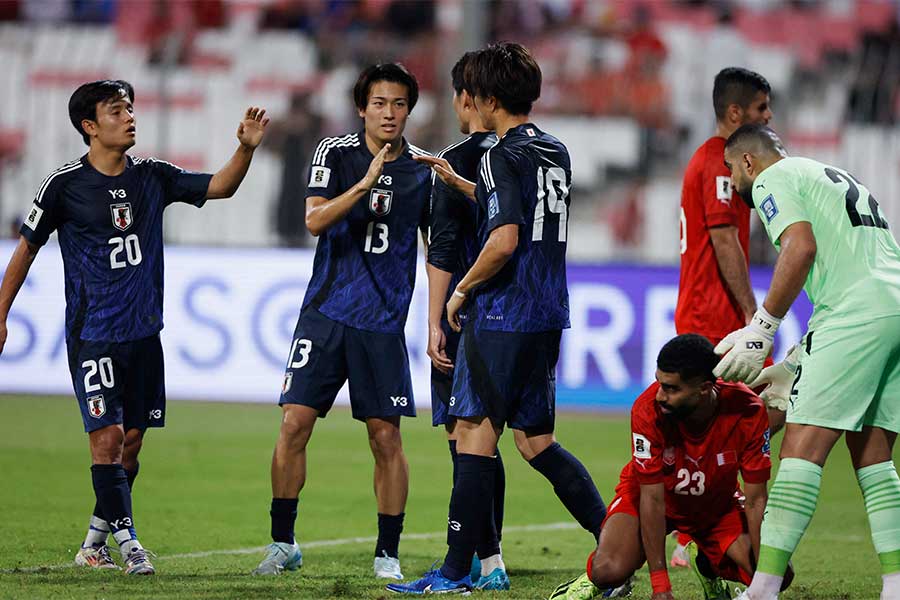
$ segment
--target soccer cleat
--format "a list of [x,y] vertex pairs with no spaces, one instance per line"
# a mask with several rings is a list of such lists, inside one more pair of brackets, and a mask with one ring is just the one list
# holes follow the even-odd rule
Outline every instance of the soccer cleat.
[[583,573],[575,578],[558,586],[550,596],[548,600],[589,600],[595,598],[620,598],[630,596],[633,588],[634,577],[630,577],[625,583],[620,586],[613,588],[600,589],[593,584],[586,573]]
[[293,571],[299,569],[302,565],[302,553],[299,546],[296,542],[292,544],[280,542],[273,542],[266,547],[267,554],[258,566],[252,573],[254,575],[279,575],[285,570]]
[[374,558],[374,563],[373,567],[376,578],[385,578],[398,580],[402,580],[403,576],[401,570],[399,558],[389,557],[386,551],[382,550],[383,556]]
[[105,544],[101,546],[91,547],[81,547],[75,557],[74,561],[77,566],[82,566],[97,569],[106,569],[119,570],[120,568],[114,561],[111,556],[109,547]]
[[[740,595],[735,598],[735,600],[755,600],[757,599],[751,597],[749,593],[749,589],[743,591]],[[770,599],[772,600],[778,600],[778,596],[776,594],[775,596]]]
[[506,571],[500,568],[495,568],[491,573],[486,576],[479,577],[477,581],[473,580],[473,587],[478,590],[499,591],[505,591],[510,589],[510,581]]
[[689,559],[690,566],[699,581],[704,594],[704,600],[731,600],[731,595],[725,583],[720,577],[712,578],[707,577],[701,572],[697,562],[699,550],[696,544],[692,540],[685,548],[685,553]]
[[481,577],[481,562],[477,554],[473,554],[472,564],[470,571],[470,578],[474,585]]
[[155,569],[148,559],[148,551],[142,548],[137,548],[129,554],[125,561],[125,575],[151,575],[155,574]]
[[439,569],[435,569],[426,573],[422,578],[407,584],[396,583],[388,584],[385,589],[396,593],[416,595],[441,594],[455,594],[470,595],[472,588],[471,579],[467,574],[463,579],[456,581],[448,579],[442,575]]

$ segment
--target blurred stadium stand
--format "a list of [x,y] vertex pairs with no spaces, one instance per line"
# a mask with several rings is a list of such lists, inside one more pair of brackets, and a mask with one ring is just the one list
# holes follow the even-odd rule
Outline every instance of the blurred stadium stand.
[[[845,166],[872,189],[890,223],[900,224],[900,33],[898,4],[889,0],[682,2],[635,0],[437,0],[286,1],[244,0],[0,0],[0,107],[0,219],[11,234],[45,174],[85,151],[67,118],[66,101],[78,83],[104,77],[128,79],[135,85],[138,128],[137,155],[156,155],[191,169],[214,170],[232,154],[237,121],[246,105],[265,105],[273,119],[272,131],[236,199],[197,211],[189,207],[171,207],[165,231],[170,242],[200,245],[266,246],[310,244],[302,229],[305,164],[318,137],[359,127],[348,92],[361,65],[372,61],[400,60],[417,75],[424,91],[410,121],[408,139],[436,151],[458,137],[450,111],[448,70],[461,51],[498,38],[520,41],[533,49],[544,70],[544,89],[533,120],[569,144],[575,172],[571,255],[577,259],[677,263],[678,210],[682,170],[692,152],[712,131],[711,83],[719,68],[738,64],[762,72],[774,86],[775,128],[785,137],[789,151]],[[756,261],[771,260],[769,245],[758,239],[753,252]]]

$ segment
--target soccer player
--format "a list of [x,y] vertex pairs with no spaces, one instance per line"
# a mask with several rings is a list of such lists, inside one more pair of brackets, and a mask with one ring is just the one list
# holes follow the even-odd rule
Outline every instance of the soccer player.
[[[730,599],[723,579],[749,583],[759,548],[759,534],[765,508],[770,471],[769,424],[764,403],[747,386],[717,381],[712,371],[719,360],[707,338],[696,334],[684,334],[672,339],[661,349],[657,361],[656,381],[636,399],[631,411],[632,459],[623,470],[596,549],[588,558],[587,572],[558,588],[550,598],[574,600],[596,597],[621,597],[630,593],[632,575],[647,561],[654,600],[672,599],[665,558],[665,535],[671,529],[689,533],[701,552],[694,563],[707,599]],[[742,504],[738,473],[743,477],[745,498]]]
[[[477,206],[474,200],[435,177],[432,189],[427,262],[429,289],[429,339],[428,354],[432,360],[431,380],[433,426],[444,425],[447,432],[455,482],[457,467],[457,443],[454,429],[455,419],[447,416],[452,394],[452,370],[457,354],[459,334],[450,327],[445,315],[445,306],[456,286],[475,261],[480,247],[477,232]],[[470,181],[476,180],[481,156],[498,141],[496,136],[485,128],[464,85],[465,68],[474,53],[470,52],[463,55],[452,68],[453,107],[459,121],[460,131],[469,137],[448,147],[435,158],[429,157],[417,158],[427,164],[442,165],[445,160],[451,170]],[[500,547],[505,489],[505,476],[501,456],[497,450],[493,514],[476,548],[476,555],[481,561],[474,560],[471,575],[475,589],[501,590],[510,589]],[[464,310],[460,321],[465,321],[467,316]]]
[[571,173],[569,155],[564,145],[532,124],[527,117],[540,94],[541,70],[527,49],[515,43],[499,43],[477,52],[466,67],[465,82],[485,128],[495,131],[500,141],[482,157],[476,193],[482,218],[479,223],[483,247],[475,263],[457,285],[447,306],[447,319],[456,332],[461,330],[460,312],[471,294],[475,295],[473,309],[463,332],[454,370],[453,393],[448,414],[456,419],[458,466],[450,503],[448,526],[449,551],[442,567],[409,584],[388,584],[388,590],[410,594],[463,592],[472,588],[468,569],[481,533],[492,514],[497,462],[495,451],[503,426],[511,426],[520,454],[551,483],[563,503],[583,527],[598,537],[606,507],[585,467],[555,441],[553,433],[555,412],[555,372],[562,329],[569,327],[565,258]]
[[[730,332],[747,324],[757,309],[748,271],[749,259],[750,210],[739,198],[732,188],[730,174],[724,163],[724,141],[740,126],[748,123],[767,124],[772,117],[770,105],[770,85],[762,75],[742,68],[731,67],[722,70],[715,77],[712,97],[716,120],[716,133],[696,150],[685,171],[681,199],[681,265],[678,300],[674,319],[677,333],[697,333],[706,337],[715,345]],[[684,534],[678,534],[678,542],[671,559],[671,566],[689,566],[684,549],[689,540]],[[783,427],[784,411],[770,410],[770,422],[773,433]]]
[[51,173],[41,184],[0,287],[0,352],[7,338],[7,315],[36,255],[53,231],[57,231],[64,266],[66,303],[66,340],[70,370],[92,457],[91,475],[97,501],[86,538],[74,561],[79,565],[105,569],[118,569],[107,548],[107,536],[111,532],[124,557],[127,574],[154,574],[154,569],[137,537],[131,506],[131,489],[139,470],[138,456],[147,427],[164,427],[166,405],[160,332],[163,326],[163,210],[176,201],[202,206],[208,198],[230,198],[242,182],[268,121],[261,108],[248,108],[237,130],[238,148],[227,164],[214,175],[188,172],[162,160],[133,158],[127,154],[137,138],[133,86],[122,80],[105,80],[83,84],[69,98],[69,120],[89,147],[88,153]]
[[815,307],[801,346],[799,362],[792,385],[779,471],[772,489],[763,530],[758,570],[742,599],[767,600],[777,597],[785,567],[815,511],[823,467],[829,452],[844,432],[869,517],[873,541],[883,570],[883,600],[900,599],[900,482],[891,457],[900,423],[900,249],[868,188],[844,170],[801,157],[788,157],[778,136],[765,126],[749,125],[738,129],[726,142],[725,155],[737,191],[748,204],[755,207],[779,255],[767,296],[749,325],[728,335],[715,350],[724,355],[715,372],[725,379],[760,382],[791,377],[779,362],[757,379],[780,322],[803,287]]
[[343,384],[348,380],[353,418],[365,422],[375,463],[374,482],[378,516],[378,537],[373,568],[376,576],[402,580],[398,551],[408,489],[408,466],[401,443],[400,416],[416,416],[404,330],[415,278],[418,229],[426,224],[431,185],[430,169],[411,158],[425,153],[403,139],[404,126],[418,98],[418,82],[402,65],[389,63],[369,66],[361,72],[353,91],[354,103],[364,123],[363,131],[321,140],[312,158],[306,202],[306,226],[314,236],[319,236],[312,273],[291,344],[280,399],[283,417],[272,461],[271,543],[255,574],[277,574],[300,567],[303,558],[294,536],[299,494],[306,480],[306,448],[317,418],[325,418]]

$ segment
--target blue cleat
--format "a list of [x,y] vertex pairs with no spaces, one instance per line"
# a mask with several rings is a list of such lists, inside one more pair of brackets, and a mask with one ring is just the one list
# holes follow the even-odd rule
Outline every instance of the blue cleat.
[[495,568],[489,575],[481,577],[474,583],[473,587],[478,590],[497,591],[505,591],[510,589],[510,581],[506,571],[500,568]]
[[477,554],[473,554],[472,564],[470,571],[470,578],[474,585],[481,577],[481,562]]
[[435,569],[424,574],[422,578],[407,584],[397,583],[387,584],[386,589],[393,592],[403,594],[421,595],[438,594],[454,594],[469,595],[472,590],[471,578],[467,575],[463,579],[455,581],[448,579],[442,575],[439,569]]

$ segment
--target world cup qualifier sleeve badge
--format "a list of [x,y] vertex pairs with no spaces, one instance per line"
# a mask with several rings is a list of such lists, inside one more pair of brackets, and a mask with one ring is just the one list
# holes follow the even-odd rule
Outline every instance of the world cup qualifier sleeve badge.
[[381,217],[386,215],[390,212],[392,204],[392,191],[373,188],[370,195],[369,208],[372,213],[376,216]]

